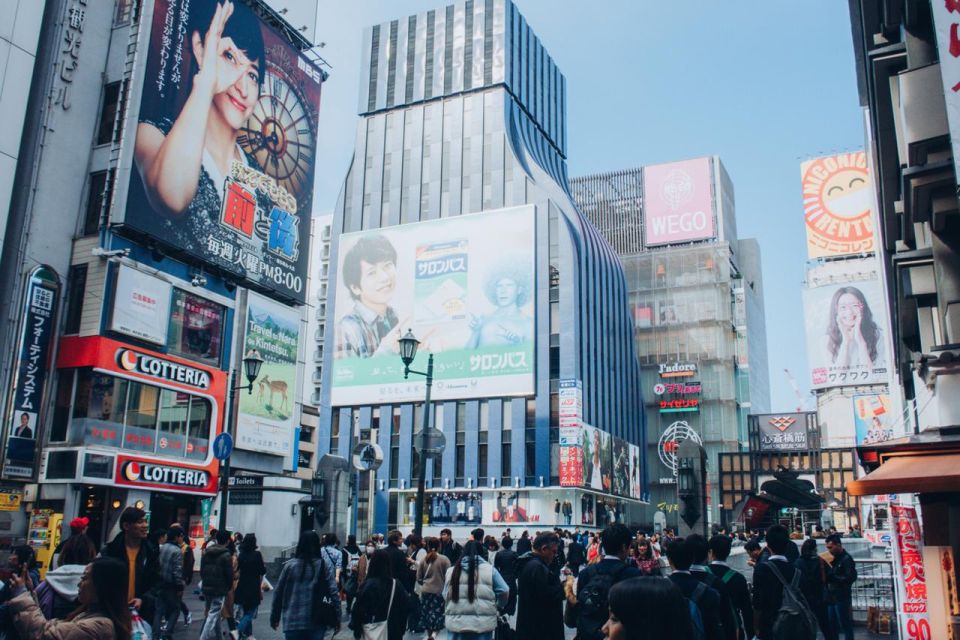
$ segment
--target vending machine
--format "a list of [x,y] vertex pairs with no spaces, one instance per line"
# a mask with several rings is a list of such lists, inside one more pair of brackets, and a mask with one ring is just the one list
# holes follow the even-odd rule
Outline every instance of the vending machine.
[[31,514],[28,531],[27,543],[35,550],[41,580],[45,578],[46,571],[50,566],[54,552],[59,544],[61,537],[61,529],[63,514],[55,512],[49,509],[34,509]]

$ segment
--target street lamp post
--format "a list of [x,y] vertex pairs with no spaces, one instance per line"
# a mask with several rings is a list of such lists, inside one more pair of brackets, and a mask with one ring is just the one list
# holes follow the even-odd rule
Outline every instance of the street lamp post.
[[425,495],[425,490],[427,447],[427,440],[430,421],[430,406],[433,377],[433,353],[429,354],[426,373],[411,369],[410,366],[414,360],[420,343],[408,328],[407,332],[399,341],[401,359],[405,365],[404,374],[406,380],[410,373],[425,376],[426,392],[424,404],[421,434],[417,448],[420,456],[418,472],[418,478],[415,511],[414,535],[421,537],[422,533]]
[[[248,381],[248,385],[236,385],[237,371],[233,370],[231,376],[231,380],[229,392],[230,424],[228,428],[231,435],[235,432],[236,414],[234,410],[235,393],[244,389],[248,390],[248,394],[252,394],[253,383],[258,376],[264,361],[257,350],[250,350],[243,359],[244,373]],[[226,524],[229,486],[230,464],[230,455],[222,461],[220,471],[221,499],[218,530],[226,530]]]

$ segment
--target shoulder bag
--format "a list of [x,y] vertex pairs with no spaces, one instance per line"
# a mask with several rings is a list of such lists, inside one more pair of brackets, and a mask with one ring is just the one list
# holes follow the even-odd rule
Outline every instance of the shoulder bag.
[[340,625],[340,601],[338,592],[331,594],[327,580],[325,568],[327,563],[321,555],[318,572],[315,578],[312,591],[311,621],[314,625],[328,629],[338,629]]
[[389,620],[395,593],[396,579],[392,580],[390,598],[388,603],[387,616],[383,621],[371,623],[362,624],[363,640],[388,640],[389,626]]

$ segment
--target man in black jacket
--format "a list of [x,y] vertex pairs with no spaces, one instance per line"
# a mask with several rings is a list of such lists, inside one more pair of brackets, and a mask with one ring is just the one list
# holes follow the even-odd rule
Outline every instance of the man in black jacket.
[[439,552],[450,560],[451,566],[454,566],[459,560],[462,554],[462,549],[461,545],[453,540],[452,535],[452,531],[448,528],[441,529],[440,537],[441,547]]
[[549,568],[556,556],[559,540],[554,532],[544,532],[537,535],[533,543],[533,557],[526,562],[519,575],[518,582],[519,604],[516,625],[517,637],[526,640],[564,640],[563,615],[563,602],[565,598],[559,575],[551,572]]
[[709,568],[722,584],[725,589],[734,611],[734,623],[737,628],[737,639],[742,640],[750,640],[754,637],[753,614],[749,586],[745,577],[726,563],[730,553],[732,544],[730,537],[722,534],[712,536],[709,542],[711,562]]
[[721,598],[719,615],[724,640],[737,640],[737,629],[736,616],[732,602],[732,597],[725,584],[713,574],[708,565],[709,544],[703,536],[698,534],[691,534],[684,540],[691,554],[692,563],[690,567],[691,574],[707,586],[716,590]]
[[412,562],[400,547],[403,543],[404,539],[402,533],[397,530],[388,532],[386,550],[389,555],[393,576],[404,588],[408,594],[413,594],[416,580],[415,572],[411,568]]
[[501,540],[501,548],[496,554],[494,558],[494,568],[500,573],[510,590],[509,597],[505,610],[508,615],[514,615],[516,609],[517,591],[516,566],[518,557],[516,553],[513,549],[513,539],[506,537]]
[[586,563],[586,551],[583,545],[576,534],[572,539],[568,546],[567,555],[567,563],[574,577],[579,577],[580,567]]
[[673,571],[669,576],[670,580],[679,587],[685,598],[694,602],[700,611],[705,640],[723,640],[723,633],[719,615],[720,601],[720,595],[715,589],[702,585],[701,581],[691,573],[692,553],[684,540],[678,538],[667,544],[666,554]]
[[837,534],[832,534],[826,537],[826,547],[833,558],[827,573],[828,614],[834,638],[838,637],[842,629],[846,640],[853,640],[854,636],[851,609],[852,591],[852,584],[858,579],[854,558],[843,548],[841,536]]
[[203,594],[208,607],[207,615],[200,633],[200,638],[204,640],[208,638],[220,638],[220,630],[224,600],[233,586],[233,561],[232,554],[227,545],[230,541],[230,532],[221,530],[216,533],[216,543],[208,546],[201,560],[200,571]]
[[577,640],[601,640],[605,637],[601,630],[609,616],[607,597],[609,590],[614,584],[629,578],[642,576],[641,572],[635,565],[626,563],[632,535],[624,524],[614,524],[607,527],[601,535],[602,545],[605,554],[600,562],[588,566],[581,572],[577,582]]
[[103,548],[101,555],[118,559],[128,568],[128,578],[133,577],[132,584],[128,584],[127,597],[131,606],[136,608],[144,620],[153,620],[155,600],[154,590],[158,583],[160,574],[158,552],[147,540],[148,528],[145,511],[136,507],[127,507],[121,514],[119,522],[120,531],[115,538]]
[[770,554],[765,561],[757,564],[754,569],[753,580],[753,591],[754,623],[757,637],[761,640],[772,640],[772,628],[782,603],[783,593],[783,585],[768,565],[774,564],[788,585],[791,581],[796,570],[793,563],[784,555],[791,544],[788,530],[781,525],[773,525],[767,531],[766,536],[767,548]]

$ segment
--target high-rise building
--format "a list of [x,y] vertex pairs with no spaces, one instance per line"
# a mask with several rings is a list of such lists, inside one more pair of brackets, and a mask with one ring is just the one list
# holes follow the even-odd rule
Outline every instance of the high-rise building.
[[689,437],[699,441],[707,451],[710,520],[718,523],[734,506],[720,503],[717,457],[720,452],[737,451],[747,446],[747,414],[767,410],[769,403],[768,361],[759,246],[755,240],[737,238],[732,183],[718,157],[712,157],[580,177],[570,180],[574,197],[582,210],[616,249],[623,264],[634,319],[648,431],[649,480],[651,485],[648,521],[656,525],[676,526],[678,516],[676,443]]
[[[386,459],[376,474],[374,510],[358,517],[377,529],[410,524],[418,461],[412,436],[421,425],[423,383],[419,378],[403,384],[399,355],[384,356],[381,338],[394,344],[399,331],[411,328],[437,353],[438,369],[446,378],[435,383],[431,420],[447,437],[443,455],[427,461],[429,525],[561,521],[598,525],[598,515],[636,522],[643,481],[639,449],[635,457],[636,491],[615,494],[610,464],[617,450],[626,459],[625,443],[644,442],[640,383],[623,271],[614,251],[575,205],[568,190],[566,168],[566,80],[513,2],[506,0],[469,0],[373,26],[365,31],[355,154],[334,213],[330,283],[338,289],[328,306],[320,412],[321,441],[345,458],[358,439],[378,441]],[[574,422],[596,428],[597,447],[585,446],[600,469],[592,488],[559,486],[584,482],[566,476],[573,468],[561,464],[560,381],[582,388],[582,414]],[[362,263],[386,274],[385,291],[397,297],[377,313],[364,306],[358,271]],[[519,372],[510,376],[476,377],[488,365]],[[379,247],[358,263],[356,246]],[[379,323],[358,336],[362,318]],[[464,349],[458,330],[479,350]],[[388,383],[357,386],[358,381],[388,379]],[[470,370],[452,383],[449,376],[458,369]],[[499,267],[511,267],[515,275],[496,274]],[[438,281],[439,271],[458,273]],[[453,256],[441,264],[434,258]]]

